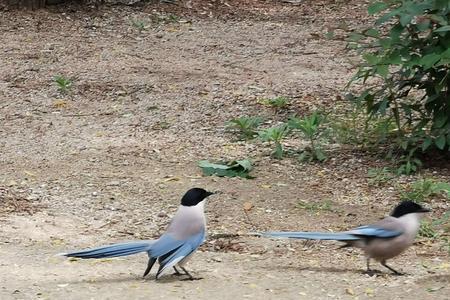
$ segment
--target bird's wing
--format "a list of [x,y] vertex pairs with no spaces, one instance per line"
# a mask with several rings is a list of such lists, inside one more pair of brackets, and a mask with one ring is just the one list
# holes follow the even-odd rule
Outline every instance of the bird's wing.
[[373,224],[359,227],[353,230],[348,232],[349,233],[358,236],[366,237],[371,238],[393,238],[398,236],[403,233],[403,229],[396,219],[391,217],[387,217]]
[[[172,238],[169,234],[163,236],[168,236],[171,238],[165,238],[165,241],[157,247],[165,250],[163,254],[159,255],[159,259],[160,267],[157,274],[157,278],[166,270],[174,266],[180,261],[184,258],[188,256],[196,250],[203,242],[205,238],[205,231],[203,230],[195,234],[190,236],[184,239],[180,240],[176,240]],[[153,251],[151,251],[152,257],[153,255]]]
[[157,258],[166,254],[178,248],[184,244],[184,240],[182,239],[178,239],[169,233],[165,233],[157,240],[155,242],[151,247],[148,252],[149,256]]

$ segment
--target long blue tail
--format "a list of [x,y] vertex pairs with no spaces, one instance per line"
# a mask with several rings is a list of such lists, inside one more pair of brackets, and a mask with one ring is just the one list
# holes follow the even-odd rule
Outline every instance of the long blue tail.
[[115,244],[107,246],[103,246],[98,248],[90,249],[67,253],[60,254],[67,257],[73,257],[86,259],[91,258],[105,258],[125,256],[148,251],[151,247],[153,241],[140,241],[138,242],[134,242]]
[[359,240],[360,238],[354,235],[346,233],[332,233],[310,232],[265,232],[260,235],[268,237],[287,238],[299,239],[316,240],[327,240],[348,241]]

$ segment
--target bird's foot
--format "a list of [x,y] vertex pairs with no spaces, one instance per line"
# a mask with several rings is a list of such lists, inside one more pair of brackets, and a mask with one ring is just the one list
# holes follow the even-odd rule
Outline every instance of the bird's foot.
[[402,272],[394,271],[396,272],[392,272],[392,275],[397,276],[401,276],[408,275],[406,273]]
[[186,275],[179,272],[176,272],[171,275],[176,276],[183,276]]
[[176,276],[181,276],[186,275],[182,273],[178,271],[178,270],[174,265],[173,268],[175,272],[173,275]]
[[378,270],[369,269],[365,271],[362,273],[371,276],[369,277],[376,276],[382,274],[382,272]]

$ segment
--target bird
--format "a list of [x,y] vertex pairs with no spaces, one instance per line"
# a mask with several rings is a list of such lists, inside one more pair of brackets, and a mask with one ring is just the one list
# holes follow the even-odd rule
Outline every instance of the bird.
[[[58,254],[67,257],[71,257],[85,259],[91,259],[108,258],[126,256],[143,252],[147,252],[149,259],[143,277],[148,275],[156,261],[160,264],[155,279],[159,279],[161,275],[165,273],[173,267],[175,275],[187,275],[189,280],[196,280],[202,278],[195,278],[188,272],[184,266],[192,255],[205,240],[206,232],[206,220],[204,212],[205,199],[210,196],[219,192],[210,192],[200,188],[192,188],[187,191],[181,199],[181,203],[176,213],[172,219],[165,233],[155,240],[146,240],[121,243],[90,249]],[[183,274],[177,269],[177,266],[185,273]]]
[[266,232],[258,234],[261,236],[283,238],[314,240],[331,240],[340,241],[346,243],[339,248],[352,247],[360,248],[365,253],[366,259],[367,274],[373,274],[376,272],[370,268],[370,260],[373,259],[379,262],[396,276],[404,274],[387,265],[387,260],[398,256],[411,246],[418,232],[420,225],[420,220],[425,213],[430,212],[430,210],[410,200],[406,200],[401,202],[395,207],[390,215],[370,225],[361,226],[349,231],[332,233],[314,232]]

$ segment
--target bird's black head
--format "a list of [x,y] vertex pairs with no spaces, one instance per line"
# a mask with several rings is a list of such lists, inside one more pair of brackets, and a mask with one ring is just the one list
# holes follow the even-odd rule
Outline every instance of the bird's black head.
[[414,213],[424,213],[429,212],[431,211],[414,202],[409,200],[405,201],[402,201],[398,206],[397,205],[391,214],[392,217],[396,217],[397,218],[407,214]]
[[189,190],[188,190],[182,198],[181,203],[181,205],[186,206],[194,206],[201,202],[206,198],[211,195],[215,193],[209,192],[201,188],[193,188]]

